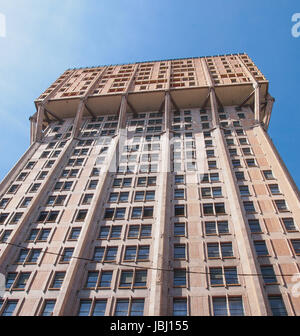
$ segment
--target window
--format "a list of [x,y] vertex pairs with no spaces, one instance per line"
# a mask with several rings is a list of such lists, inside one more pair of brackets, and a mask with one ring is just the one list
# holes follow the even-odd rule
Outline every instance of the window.
[[133,300],[125,299],[117,299],[115,311],[114,316],[143,316],[144,310],[144,299],[131,299]]
[[174,236],[177,237],[184,237],[186,234],[186,227],[185,223],[174,223]]
[[30,190],[31,193],[37,192],[37,191],[41,185],[40,183],[37,183],[33,184]]
[[185,205],[175,205],[174,208],[174,215],[177,216],[182,217],[180,216],[185,216],[186,210]]
[[132,182],[132,178],[117,178],[119,179],[114,179],[113,184],[114,187],[131,187]]
[[57,191],[70,191],[72,189],[73,183],[72,181],[68,182],[57,182],[54,187],[54,190]]
[[138,187],[143,186],[143,187],[146,186],[155,186],[156,184],[156,177],[139,177],[137,180],[137,185]]
[[41,252],[41,249],[21,249],[17,259],[16,262],[16,263],[21,264],[26,263],[30,264],[34,264],[38,262],[37,261]]
[[184,199],[185,197],[185,190],[183,189],[175,189],[174,192],[174,199]]
[[208,221],[204,223],[205,225],[205,231],[206,235],[216,235],[227,234],[229,233],[228,222],[226,221],[216,221],[218,222],[212,221]]
[[104,289],[110,289],[111,287],[111,283],[112,279],[113,271],[102,271],[100,275],[99,281],[98,283],[98,287]]
[[114,271],[101,271],[99,277],[99,272],[88,272],[87,280],[86,281],[85,288],[93,288],[110,289],[111,287],[111,283],[113,272]]
[[214,297],[213,300],[213,310],[214,316],[230,316],[228,315],[235,316],[244,316],[244,312],[242,298],[240,297]]
[[118,247],[106,247],[105,255],[104,258],[104,262],[115,262],[116,260],[117,253],[118,249]]
[[56,272],[54,275],[52,282],[50,286],[50,289],[60,289],[64,280],[66,272]]
[[13,185],[9,188],[8,193],[15,194],[19,188],[20,186],[20,184],[16,185],[18,184],[15,184]]
[[17,181],[24,181],[26,178],[28,174],[29,173],[22,172],[24,173],[22,173],[18,176]]
[[240,145],[247,145],[248,143],[248,142],[247,138],[239,138],[239,141]]
[[61,257],[60,262],[65,263],[71,262],[69,261],[71,260],[74,250],[74,248],[65,248]]
[[60,206],[64,205],[65,201],[67,196],[65,195],[60,195],[56,196],[51,196],[49,197],[47,202],[47,206]]
[[229,151],[230,156],[237,156],[237,149],[233,148],[230,148]]
[[296,255],[300,255],[300,240],[291,240],[291,242],[294,252]]
[[245,179],[244,172],[235,172],[235,174],[237,181],[244,181]]
[[293,218],[282,218],[282,221],[286,230],[287,231],[289,232],[298,231],[295,225]]
[[254,219],[250,220],[249,218],[248,222],[250,229],[251,233],[260,233],[262,232],[259,221],[258,219]]
[[79,309],[78,316],[103,316],[105,315],[107,300],[95,300],[93,307],[92,304],[92,300],[81,300],[80,303]]
[[17,224],[20,220],[23,215],[23,213],[18,212],[16,213],[15,213],[10,222],[10,224]]
[[234,160],[232,160],[232,164],[234,168],[237,168],[241,167],[241,163],[240,160],[236,159]]
[[0,224],[4,224],[9,215],[9,213],[1,213],[0,216]]
[[39,222],[54,222],[56,221],[59,214],[59,211],[42,211],[39,216],[37,220]]
[[3,243],[7,242],[12,232],[12,230],[5,230],[2,234],[0,240],[1,243]]
[[128,231],[127,239],[141,239],[150,238],[151,236],[152,229],[152,225],[130,225]]
[[133,219],[140,218],[152,218],[153,216],[154,207],[152,206],[147,206],[143,207],[133,207],[132,210],[131,218]]
[[85,194],[82,201],[82,204],[86,205],[90,205],[92,201],[94,194]]
[[79,237],[81,232],[81,228],[72,228],[72,229],[69,235],[68,240],[71,241],[77,241]]
[[247,159],[246,162],[248,167],[256,167],[257,166],[256,161],[255,159]]
[[220,243],[207,243],[207,253],[208,259],[217,259],[222,258],[224,259],[229,258],[233,258],[233,252],[232,243],[230,242],[224,242]]
[[138,202],[139,201],[145,202],[146,201],[154,201],[155,199],[155,191],[136,191],[135,196],[135,197],[134,201]]
[[137,246],[127,246],[125,250],[125,253],[124,260],[129,261],[141,261],[148,260],[149,258],[149,253],[150,247],[147,245],[141,245]]
[[270,191],[272,195],[276,195],[280,194],[280,192],[278,184],[270,184],[269,187]]
[[270,180],[275,178],[274,177],[273,174],[271,170],[266,170],[264,171],[263,172],[264,176],[266,180]]
[[42,309],[41,316],[52,316],[53,311],[56,303],[56,300],[46,300],[44,304],[43,311]]
[[184,269],[175,269],[174,271],[173,282],[173,286],[176,287],[186,287],[186,270]]
[[224,269],[221,267],[215,267],[209,269],[210,277],[210,282],[211,286],[225,286],[226,283],[226,286],[238,285],[239,284],[236,267],[225,267]]
[[6,277],[6,281],[5,286],[6,290],[10,290],[12,287],[14,283],[17,276],[17,273],[8,273]]
[[240,195],[243,196],[250,196],[250,194],[249,187],[246,185],[240,185],[239,187]]
[[281,295],[272,296],[268,296],[269,303],[272,311],[273,316],[286,316],[288,315],[286,309],[286,308]]
[[284,212],[288,211],[288,210],[285,200],[275,200],[276,207],[279,212]]
[[91,190],[92,190],[96,189],[98,182],[98,180],[91,180],[88,185],[88,189]]
[[267,265],[269,266],[261,266],[261,271],[264,281],[264,282],[266,285],[271,284],[277,284],[278,282],[272,265]]
[[226,213],[225,208],[225,204],[223,203],[204,203],[203,206],[203,214],[207,216],[215,215],[219,215],[224,214]]
[[36,162],[31,162],[33,161],[29,162],[28,163],[25,168],[27,170],[31,170],[34,166]]
[[[1,316],[11,316],[13,315],[17,305],[18,301],[16,300],[8,300],[5,305],[3,310]],[[0,307],[1,309],[1,304]]]
[[187,316],[188,311],[187,310],[187,299],[185,298],[177,298],[173,299],[173,316]]
[[267,248],[266,243],[265,241],[254,241],[254,245],[256,252],[258,256],[269,256],[269,253]]
[[[24,290],[28,281],[29,277],[30,277],[31,273],[20,273],[16,280],[17,281],[14,281],[13,289],[20,290]],[[7,283],[6,286],[8,285]]]
[[40,180],[44,180],[48,174],[48,171],[42,171],[39,175],[37,179]]
[[20,207],[25,208],[27,208],[32,200],[32,197],[25,197],[20,206]]
[[0,209],[5,209],[5,208],[8,204],[10,200],[9,198],[3,198],[0,202]]
[[125,218],[125,216],[126,208],[107,208],[106,210],[105,208],[104,219],[116,220],[120,220]]
[[77,216],[75,220],[75,221],[79,222],[83,222],[85,219],[87,215],[88,211],[89,210],[83,209],[85,210],[79,210],[77,214]]
[[186,245],[184,244],[175,244],[174,247],[174,259],[186,259]]
[[256,211],[254,205],[252,201],[245,201],[244,203],[243,201],[244,207],[244,208],[247,214],[255,213]]
[[123,270],[121,274],[119,286],[121,288],[146,288],[147,280],[147,270],[141,270],[125,271]]
[[217,162],[215,161],[208,161],[208,168],[211,169],[216,169],[217,167]]

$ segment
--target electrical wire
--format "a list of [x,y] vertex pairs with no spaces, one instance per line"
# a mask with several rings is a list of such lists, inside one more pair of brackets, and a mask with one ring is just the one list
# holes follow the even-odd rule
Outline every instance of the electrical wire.
[[[128,267],[159,271],[168,272],[173,272],[179,268],[173,269],[160,268],[138,265],[131,265],[131,264],[103,261],[105,262],[98,262],[102,264],[107,264],[111,265]],[[261,273],[235,273],[234,275],[240,276],[243,277],[251,277],[249,276],[258,277],[266,277],[264,278],[273,277],[282,277],[280,276],[288,277],[292,277],[299,273],[291,274],[280,274],[264,275]],[[192,271],[186,270],[186,271],[187,274],[193,274],[210,275],[213,273],[211,272]],[[96,260],[88,258],[79,257],[73,256],[71,256],[70,259],[74,259],[92,262],[95,262]],[[40,251],[43,255],[47,254],[51,255],[55,255],[61,257],[65,256],[63,254],[46,251]],[[28,248],[19,244],[4,242],[4,244],[24,249],[28,249]],[[225,275],[224,271],[221,273],[216,274],[218,275]],[[219,266],[214,266],[211,268],[217,268],[221,266]],[[228,266],[228,268],[232,268],[236,266]]]

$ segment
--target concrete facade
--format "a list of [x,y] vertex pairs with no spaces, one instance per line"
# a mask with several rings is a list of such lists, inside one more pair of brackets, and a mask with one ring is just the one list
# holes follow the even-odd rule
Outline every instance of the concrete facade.
[[274,146],[267,132],[274,100],[269,93],[267,80],[246,53],[207,57],[148,62],[132,64],[68,70],[35,101],[37,111],[30,119],[31,146],[0,184],[0,272],[6,276],[6,292],[0,300],[0,315],[51,315],[55,316],[98,315],[147,315],[162,316],[179,315],[202,316],[227,315],[269,316],[274,315],[300,316],[300,299],[297,291],[300,278],[300,204],[299,191]]

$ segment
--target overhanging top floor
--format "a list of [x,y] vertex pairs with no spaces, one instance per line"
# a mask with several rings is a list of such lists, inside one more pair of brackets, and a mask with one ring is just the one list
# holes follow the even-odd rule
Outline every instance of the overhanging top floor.
[[[36,106],[42,104],[60,118],[75,117],[79,102],[84,99],[88,107],[84,114],[89,115],[89,109],[94,115],[109,114],[117,114],[122,96],[127,95],[131,106],[137,111],[154,111],[159,109],[163,100],[165,91],[170,91],[173,98],[179,108],[189,108],[202,106],[206,99],[209,88],[213,85],[217,95],[223,106],[240,105],[247,97],[251,96],[247,102],[247,104],[252,104],[255,98],[251,95],[254,81],[259,85],[261,104],[266,101],[268,94],[268,81],[253,62],[248,55],[243,53],[206,57],[178,59],[161,61],[144,62],[121,65],[114,65],[68,70],[53,83],[35,102]],[[207,80],[206,68],[208,69],[211,82]],[[203,66],[203,60],[207,66]],[[131,110],[130,105],[126,109]]]

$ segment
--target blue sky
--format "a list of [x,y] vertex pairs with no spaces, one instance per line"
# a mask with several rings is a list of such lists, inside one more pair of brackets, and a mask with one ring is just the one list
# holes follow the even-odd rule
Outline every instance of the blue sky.
[[292,14],[300,12],[300,0],[252,0],[247,2],[238,0],[216,0],[212,1],[190,0],[67,0],[0,0],[0,12],[6,16],[6,38],[0,38],[0,180],[6,175],[29,145],[29,116],[35,112],[33,101],[62,73],[68,68],[161,59],[212,55],[228,53],[247,52],[270,82],[270,92],[276,99],[269,131],[274,142],[299,188],[300,185],[299,125],[300,121],[299,79],[300,75],[300,38],[294,38],[291,33],[292,25]]

